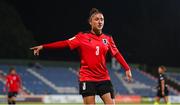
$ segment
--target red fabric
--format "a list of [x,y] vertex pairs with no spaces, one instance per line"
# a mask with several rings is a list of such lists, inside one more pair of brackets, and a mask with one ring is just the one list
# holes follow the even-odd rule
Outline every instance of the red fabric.
[[[107,52],[110,52],[112,56],[114,56],[119,52],[112,38],[113,37],[108,36],[104,34],[97,36],[91,33],[79,33],[72,38],[68,40],[68,42],[70,49],[74,49],[76,48],[78,49],[81,56],[81,65],[79,75],[79,80],[82,81],[97,81],[110,80],[110,78],[106,65],[106,56]],[[123,58],[124,57],[119,58],[119,56],[117,56],[120,61],[120,62],[127,70],[127,64]]]
[[129,65],[128,65],[123,57],[119,51],[114,57],[115,57],[117,61],[121,64],[126,71],[129,70],[130,70],[130,69]]
[[110,37],[109,44],[110,42],[109,50],[111,55],[113,56],[117,54],[119,52],[114,42],[112,37]]
[[9,92],[18,92],[21,86],[21,80],[19,76],[20,75],[14,74],[10,74],[6,76],[6,87],[7,87]]
[[48,49],[52,49],[63,48],[68,47],[68,45],[67,41],[57,41],[59,42],[48,43],[50,44],[45,44],[41,45],[44,47],[42,48]]
[[61,48],[68,47],[68,45],[71,50],[76,49],[78,49],[79,52],[81,57],[81,65],[79,73],[79,80],[82,81],[97,81],[110,80],[110,78],[106,65],[106,56],[107,52],[110,52],[112,56],[115,56],[117,60],[121,63],[123,67],[127,70],[130,68],[124,59],[120,54],[114,42],[112,37],[108,36],[109,35],[102,34],[99,36],[97,36],[91,33],[81,33],[81,32],[76,35],[68,40],[65,41],[61,41],[43,45],[44,48]]

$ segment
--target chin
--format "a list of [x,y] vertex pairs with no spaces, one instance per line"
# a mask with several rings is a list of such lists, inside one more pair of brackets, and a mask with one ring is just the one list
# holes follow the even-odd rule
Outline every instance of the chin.
[[98,27],[94,28],[94,30],[99,31],[103,29],[102,27]]
[[104,28],[102,27],[96,29],[101,30]]

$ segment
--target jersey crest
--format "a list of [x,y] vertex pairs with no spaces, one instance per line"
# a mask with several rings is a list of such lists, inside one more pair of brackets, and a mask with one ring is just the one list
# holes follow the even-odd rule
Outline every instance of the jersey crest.
[[106,46],[108,43],[107,39],[103,38],[102,41]]

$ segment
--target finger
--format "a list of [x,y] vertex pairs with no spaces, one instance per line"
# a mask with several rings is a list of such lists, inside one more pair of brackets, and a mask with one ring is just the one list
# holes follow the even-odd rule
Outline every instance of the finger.
[[129,81],[129,76],[128,75],[126,76],[128,83]]
[[132,80],[132,75],[130,75],[130,80]]
[[39,50],[36,50],[36,56],[39,56]]
[[37,54],[38,57],[39,55],[39,51],[38,50],[36,54]]
[[35,47],[30,48],[30,50],[33,50],[38,49],[37,46]]
[[128,81],[130,82],[132,78],[132,76],[130,75],[128,75]]
[[34,50],[34,54],[36,57],[36,50]]
[[129,79],[131,80],[132,79],[132,75],[130,71],[128,74]]
[[36,48],[37,47],[31,47],[30,49],[32,50]]
[[130,83],[131,80],[131,77],[128,78]]
[[34,55],[37,56],[38,50],[34,50]]

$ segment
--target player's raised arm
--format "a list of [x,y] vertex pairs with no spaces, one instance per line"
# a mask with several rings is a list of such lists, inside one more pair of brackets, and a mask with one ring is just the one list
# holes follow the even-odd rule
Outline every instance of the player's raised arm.
[[65,39],[65,41],[60,41],[47,44],[42,44],[44,45],[37,46],[30,48],[30,49],[34,51],[34,55],[37,55],[38,57],[40,50],[44,49],[42,48],[48,49],[52,49],[63,48],[68,47],[68,43]]
[[126,77],[127,75],[128,80],[131,80],[132,77],[131,70],[129,66],[119,51],[116,46],[114,42],[112,36],[109,41],[110,46],[109,44],[110,48],[109,46],[110,49],[110,52],[113,57],[115,57],[118,62],[122,65],[126,72]]
[[42,44],[44,45],[36,46],[29,49],[34,50],[34,55],[38,55],[37,56],[39,55],[39,51],[43,49],[51,49],[64,48],[69,46],[67,40],[63,41],[60,41],[47,44]]
[[80,32],[78,35],[74,36],[74,37],[67,40],[54,42],[53,43],[45,44],[38,46],[37,46],[30,48],[30,49],[34,51],[34,55],[36,56],[37,55],[38,57],[40,50],[45,49],[59,49],[69,47],[70,49],[74,49],[78,47],[80,45],[79,34],[81,34]]

